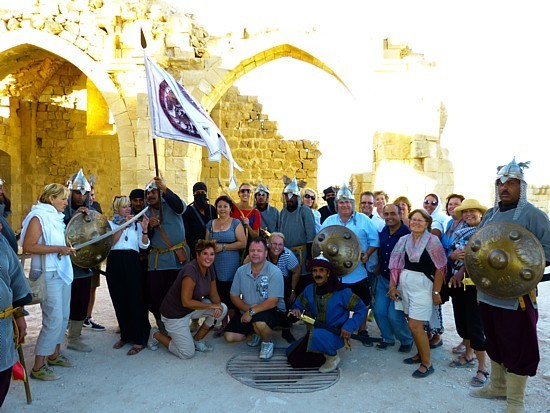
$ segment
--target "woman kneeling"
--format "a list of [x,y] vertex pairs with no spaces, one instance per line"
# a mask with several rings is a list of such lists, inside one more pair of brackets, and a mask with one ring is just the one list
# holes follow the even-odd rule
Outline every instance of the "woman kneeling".
[[[227,306],[221,302],[216,286],[215,273],[212,265],[215,258],[216,241],[198,240],[196,247],[196,258],[184,267],[180,272],[176,280],[168,292],[160,308],[162,320],[165,324],[168,335],[163,334],[156,328],[151,329],[148,345],[151,350],[157,350],[159,341],[172,353],[181,358],[187,359],[194,356],[195,351],[205,352],[211,351],[212,347],[205,343],[204,339],[213,325],[220,322],[225,316],[227,312]],[[198,319],[205,316],[204,322],[193,338],[190,329],[190,319]]]

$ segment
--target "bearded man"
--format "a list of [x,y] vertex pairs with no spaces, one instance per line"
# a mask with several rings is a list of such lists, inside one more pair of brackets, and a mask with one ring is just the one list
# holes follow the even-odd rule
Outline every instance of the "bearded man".
[[206,224],[213,219],[217,217],[216,209],[213,205],[209,204],[209,201],[206,184],[202,182],[198,182],[193,185],[193,194],[194,200],[187,208],[183,215],[183,219],[187,243],[189,247],[192,259],[196,257],[195,250],[196,242],[200,239],[205,239],[206,233]]

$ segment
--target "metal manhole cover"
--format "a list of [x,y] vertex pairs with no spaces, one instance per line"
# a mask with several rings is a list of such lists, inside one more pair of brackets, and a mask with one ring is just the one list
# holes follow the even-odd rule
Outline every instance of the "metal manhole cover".
[[275,348],[273,357],[269,361],[259,360],[257,351],[252,351],[235,355],[227,363],[226,370],[232,377],[244,384],[251,387],[267,391],[290,393],[301,393],[312,392],[322,390],[330,387],[340,379],[339,369],[330,373],[322,373],[315,369],[311,368],[297,369],[292,368],[288,362],[285,352],[286,348]]

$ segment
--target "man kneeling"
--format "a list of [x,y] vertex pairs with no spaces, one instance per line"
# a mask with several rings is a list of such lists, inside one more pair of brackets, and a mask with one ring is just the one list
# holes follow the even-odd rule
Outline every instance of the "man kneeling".
[[[352,293],[351,289],[344,287],[333,273],[333,265],[321,255],[309,262],[308,268],[311,272],[315,283],[308,285],[295,301],[291,311],[293,315],[299,318],[304,311],[316,320],[340,331],[339,335],[325,329],[309,326],[306,335],[289,346],[287,350],[288,361],[294,368],[319,367],[319,371],[324,373],[336,370],[340,361],[337,350],[343,347],[352,334],[360,325],[367,315],[367,308],[358,296]],[[350,319],[350,311],[353,311],[353,315]]]
[[284,283],[282,274],[277,266],[267,261],[268,250],[266,240],[257,238],[250,242],[249,253],[250,262],[241,266],[237,270],[231,287],[230,294],[231,301],[241,311],[241,316],[233,317],[225,328],[224,338],[228,342],[237,342],[244,341],[250,333],[255,333],[251,347],[255,344],[254,337],[261,337],[260,359],[270,359],[273,355],[272,329],[277,323],[277,305],[284,294]]

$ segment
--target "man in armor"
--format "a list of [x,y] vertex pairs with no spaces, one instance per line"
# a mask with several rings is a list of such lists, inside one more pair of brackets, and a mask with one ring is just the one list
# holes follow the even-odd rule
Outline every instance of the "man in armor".
[[155,317],[158,329],[152,328],[152,335],[159,329],[164,332],[164,326],[161,320],[160,307],[165,296],[184,264],[189,261],[190,251],[185,239],[185,230],[182,216],[186,209],[186,203],[177,195],[168,188],[162,178],[156,177],[147,184],[145,191],[149,208],[146,213],[149,218],[149,232],[150,246],[148,272],[146,283],[147,298],[149,309]]
[[255,199],[256,209],[260,211],[262,223],[260,227],[270,233],[278,232],[279,211],[274,207],[269,204],[270,192],[268,187],[261,184],[256,188],[255,193]]
[[[91,347],[82,341],[81,336],[81,332],[87,315],[91,288],[92,272],[92,268],[83,268],[72,264],[74,277],[71,287],[71,294],[68,335],[67,348],[77,351],[84,352],[88,352],[93,351]],[[64,212],[65,218],[63,219],[67,225],[75,213],[89,214],[89,211],[94,209],[90,207],[90,199],[91,185],[84,175],[81,168],[67,183],[70,193],[70,200]]]
[[311,275],[306,267],[306,261],[312,258],[311,250],[312,244],[316,234],[314,217],[309,208],[301,203],[300,191],[295,177],[283,190],[283,196],[284,206],[280,213],[279,220],[279,232],[283,233],[286,240],[285,244],[296,256],[301,268],[301,277],[295,292],[298,295],[306,286],[312,282]]
[[[328,217],[321,226],[324,228],[333,225],[340,225],[350,229],[356,234],[359,239],[361,246],[362,256],[361,260],[364,265],[359,265],[349,274],[342,278],[342,283],[347,287],[362,300],[366,306],[370,305],[371,297],[368,278],[368,272],[374,272],[376,266],[378,262],[377,255],[377,250],[380,245],[379,240],[378,232],[374,224],[366,215],[355,211],[355,200],[350,189],[344,184],[339,190],[336,197],[337,207],[337,214]],[[359,328],[358,334],[368,337],[367,326],[367,320],[365,316]],[[362,342],[366,346],[373,346],[369,340]]]
[[[478,289],[478,300],[480,304],[480,313],[486,337],[487,352],[491,360],[491,376],[489,385],[470,394],[475,397],[492,398],[507,398],[507,413],[525,412],[524,401],[525,389],[528,376],[535,376],[540,359],[536,325],[538,318],[535,289],[516,299],[504,299],[494,297]],[[516,163],[515,158],[509,164],[498,168],[495,186],[495,204],[484,216],[479,226],[480,229],[491,223],[514,223],[524,227],[538,238],[544,250],[546,265],[550,262],[550,223],[547,215],[526,200],[527,184],[524,178],[523,168],[528,167],[528,163]]]

